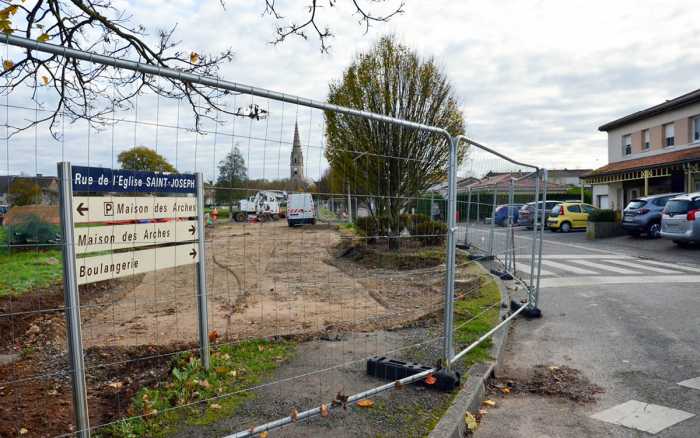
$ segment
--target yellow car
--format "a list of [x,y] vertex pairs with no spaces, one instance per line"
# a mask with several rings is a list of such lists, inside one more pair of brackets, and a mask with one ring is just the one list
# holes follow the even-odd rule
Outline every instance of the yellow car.
[[579,202],[563,202],[552,209],[547,219],[547,226],[552,231],[560,230],[563,232],[567,232],[577,228],[586,228],[589,214],[596,208],[591,205]]

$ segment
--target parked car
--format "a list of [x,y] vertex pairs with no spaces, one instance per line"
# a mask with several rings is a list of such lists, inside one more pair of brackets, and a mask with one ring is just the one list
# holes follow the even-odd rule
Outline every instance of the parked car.
[[563,232],[568,232],[574,229],[586,228],[589,214],[596,208],[591,205],[579,202],[563,202],[554,207],[547,219],[547,225],[551,231],[559,230]]
[[[495,215],[495,224],[501,226],[507,226],[507,220],[509,208],[508,204],[496,206]],[[519,211],[523,204],[510,204],[510,208],[512,220],[513,225],[517,223]]]
[[683,193],[674,193],[672,194],[663,194],[644,197],[631,200],[623,211],[622,226],[629,235],[638,236],[644,233],[651,238],[655,238],[660,236],[662,212],[666,204],[669,200],[682,194]]
[[[518,213],[518,217],[517,222],[519,226],[525,226],[529,229],[533,229],[534,225],[533,223],[535,214],[535,201],[523,205],[520,209]],[[553,208],[561,203],[561,201],[545,201],[545,214],[548,214]],[[542,209],[542,200],[537,203],[537,208]],[[543,220],[540,216],[539,221]]]
[[663,211],[661,226],[661,236],[670,239],[678,245],[684,247],[691,243],[700,243],[700,192],[696,192],[678,196],[668,201]]

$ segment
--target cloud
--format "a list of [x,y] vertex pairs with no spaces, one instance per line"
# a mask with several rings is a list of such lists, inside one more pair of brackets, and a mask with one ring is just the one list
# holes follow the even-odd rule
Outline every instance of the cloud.
[[[263,3],[240,0],[227,1],[225,10],[215,1],[117,0],[116,4],[124,8],[152,32],[177,24],[176,36],[184,51],[213,52],[232,47],[236,59],[221,70],[224,79],[320,100],[326,99],[329,81],[337,79],[355,54],[368,48],[382,34],[391,32],[425,56],[434,56],[450,78],[461,101],[470,137],[522,161],[548,167],[598,167],[606,163],[606,135],[597,131],[599,124],[698,88],[697,72],[700,66],[700,25],[692,13],[696,2],[680,0],[672,4],[656,0],[640,3],[634,0],[602,1],[509,0],[496,2],[439,0],[407,3],[406,12],[385,24],[374,24],[365,35],[347,1],[321,11],[321,23],[334,30],[331,53],[323,56],[311,32],[308,42],[294,37],[279,45],[268,44],[274,37],[274,21],[262,15]],[[323,156],[323,113],[299,106],[243,96],[229,98],[226,103],[232,108],[253,102],[269,108],[273,117],[261,123],[222,115],[223,125],[207,124],[209,134],[202,136],[185,129],[193,124],[186,106],[169,102],[145,96],[138,103],[138,117],[133,110],[118,114],[123,120],[115,129],[89,133],[84,123],[67,126],[63,143],[50,139],[43,130],[27,131],[0,146],[0,173],[55,173],[55,162],[63,158],[82,164],[112,166],[119,151],[138,143],[157,148],[182,170],[201,170],[209,180],[216,177],[216,164],[231,147],[237,144],[247,161],[251,177],[286,178],[294,123],[299,122],[306,159],[307,175],[317,178],[326,166]],[[31,108],[10,113],[11,120],[34,117],[26,91],[10,96],[10,102]],[[277,2],[287,18],[301,20],[304,10],[296,1]]]

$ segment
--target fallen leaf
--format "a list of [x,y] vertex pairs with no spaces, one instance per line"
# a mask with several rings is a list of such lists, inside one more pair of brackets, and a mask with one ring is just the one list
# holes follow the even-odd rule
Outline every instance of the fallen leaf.
[[48,390],[48,395],[54,396],[58,395],[58,391],[54,389],[53,389],[49,391]]
[[209,332],[208,337],[209,341],[211,342],[215,342],[220,336],[217,330],[213,330]]
[[207,381],[209,380],[204,379],[199,381],[198,380],[198,384],[202,387],[207,389],[211,387],[211,384]]
[[329,410],[327,405],[326,404],[322,404],[320,407],[320,415],[323,417],[328,417],[329,414]]
[[488,399],[482,402],[483,404],[491,407],[495,407],[496,406],[496,402],[492,400],[488,400]]
[[336,406],[342,406],[344,410],[345,409],[347,408],[347,403],[349,396],[343,394],[342,391],[339,391],[336,396],[336,397],[333,401],[333,405]]
[[235,370],[231,370],[233,371],[229,371],[229,373],[228,374],[232,377],[236,377],[237,375],[237,371]]
[[37,39],[38,42],[45,42],[49,40],[49,35],[46,33],[42,33]]
[[259,437],[262,438],[268,438],[269,434],[267,431],[264,431],[259,434]]
[[258,345],[258,349],[260,352],[264,351],[265,347],[264,345],[260,344]]
[[374,406],[374,404],[373,400],[369,399],[360,399],[356,404],[358,407],[369,408]]
[[116,382],[112,382],[108,384],[108,386],[115,389],[119,389],[123,387],[123,383],[118,381]]
[[193,65],[194,64],[198,63],[199,59],[199,54],[195,52],[191,52],[190,57],[190,61]]
[[22,428],[19,430],[19,434],[22,435],[27,434],[29,432],[28,429],[24,428]]
[[428,385],[432,385],[436,383],[437,381],[437,379],[431,374],[429,374],[425,379],[425,383]]
[[217,374],[224,374],[226,373],[228,369],[225,367],[215,367],[214,370]]
[[298,418],[298,411],[295,409],[293,409],[290,414],[290,415],[292,422],[296,422]]
[[218,410],[222,408],[221,405],[220,405],[216,403],[211,403],[209,407],[212,409]]
[[478,424],[475,417],[470,412],[466,412],[465,415],[465,423],[469,431],[473,432],[477,430]]
[[14,65],[13,61],[9,60],[3,60],[3,67],[5,71],[12,69],[14,66]]
[[511,391],[511,389],[507,387],[503,387],[505,388],[501,388],[501,391],[505,394],[509,394]]
[[551,371],[555,371],[559,370],[559,367],[557,366],[550,366],[547,368]]

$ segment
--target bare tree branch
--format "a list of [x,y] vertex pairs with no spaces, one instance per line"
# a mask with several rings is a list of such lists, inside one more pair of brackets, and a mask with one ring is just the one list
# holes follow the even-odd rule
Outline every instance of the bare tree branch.
[[[195,129],[202,133],[201,122],[206,120],[218,123],[217,112],[260,120],[268,115],[256,106],[243,110],[239,108],[227,108],[221,98],[231,92],[184,81],[128,71],[26,49],[20,59],[4,60],[0,76],[4,81],[0,86],[0,94],[13,93],[20,85],[28,85],[32,90],[31,96],[37,107],[48,114],[41,119],[28,121],[25,125],[12,127],[10,135],[48,121],[51,134],[56,138],[60,138],[63,121],[87,120],[91,127],[98,129],[110,124],[109,112],[133,107],[132,99],[147,90],[164,97],[182,100],[188,103],[195,117]],[[202,54],[179,49],[180,43],[174,39],[175,27],[157,30],[154,43],[147,42],[150,36],[143,25],[137,24],[127,12],[114,6],[113,0],[37,0],[32,4],[11,0],[0,0],[0,31],[110,57],[130,59],[164,68],[175,68],[187,73],[213,77],[219,77],[221,66],[234,58],[231,48],[215,54]],[[329,48],[325,41],[333,35],[328,28],[321,29],[317,23],[320,0],[314,0],[306,8],[310,18],[300,25],[291,24],[278,26],[275,44],[292,35],[306,38],[305,27],[313,28],[319,38],[322,52],[327,52]],[[382,22],[403,11],[403,1],[388,15],[376,16],[353,0],[354,10],[367,31],[371,22]],[[264,15],[281,22],[285,18],[279,13],[274,0],[265,0]],[[47,87],[53,94],[48,103],[39,101],[37,92]],[[377,4],[394,0],[367,0]],[[332,8],[337,0],[327,0],[327,5]],[[225,0],[220,0],[221,6],[225,9]]]

